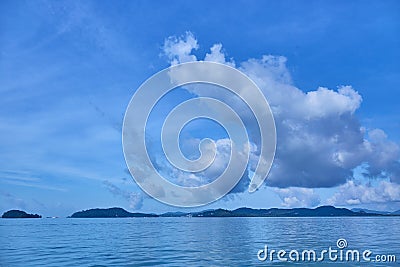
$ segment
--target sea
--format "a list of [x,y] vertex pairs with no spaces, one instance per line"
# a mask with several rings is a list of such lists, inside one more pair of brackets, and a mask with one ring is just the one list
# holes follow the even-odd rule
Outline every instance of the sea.
[[328,217],[276,218],[197,218],[193,217],[167,218],[124,218],[92,219],[65,218],[21,219],[0,219],[0,266],[141,266],[400,266],[400,217]]

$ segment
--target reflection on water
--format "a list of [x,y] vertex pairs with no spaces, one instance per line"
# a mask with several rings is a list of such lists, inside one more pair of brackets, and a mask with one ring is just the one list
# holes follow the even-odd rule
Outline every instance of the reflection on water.
[[[259,262],[256,253],[266,245],[271,249],[289,251],[293,249],[300,251],[306,249],[321,250],[336,246],[337,239],[346,238],[349,249],[370,250],[375,254],[396,254],[397,264],[400,260],[400,217],[338,217],[334,218],[141,218],[107,219],[0,219],[0,266],[152,266],[156,265],[171,266],[247,266],[252,265],[271,266],[285,266],[295,264],[276,261]],[[361,263],[335,262],[326,261],[313,264],[317,266],[329,265],[358,266]],[[379,263],[379,266],[395,266],[395,263]],[[303,263],[304,266],[314,265],[309,262]],[[364,263],[367,266],[375,266],[374,263]]]

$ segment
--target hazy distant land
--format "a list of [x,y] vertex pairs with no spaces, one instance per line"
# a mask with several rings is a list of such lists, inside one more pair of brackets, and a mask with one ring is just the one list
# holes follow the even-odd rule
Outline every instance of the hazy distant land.
[[[67,218],[112,218],[165,217],[319,217],[362,216],[400,216],[400,210],[394,212],[378,211],[356,208],[351,210],[344,208],[338,208],[331,206],[321,206],[313,209],[307,208],[302,208],[282,209],[278,208],[262,209],[255,209],[243,207],[234,210],[218,209],[206,210],[198,212],[169,212],[161,214],[147,213],[135,213],[129,212],[122,208],[117,207],[109,208],[97,208],[80,211],[74,213]],[[17,210],[11,210],[6,212],[2,216],[2,218],[40,218],[43,216],[36,214],[29,214],[23,211]]]
[[96,209],[92,209],[76,212],[69,217],[73,218],[94,218],[129,217],[324,217],[331,216],[329,217],[338,216],[396,216],[400,215],[400,210],[392,213],[386,212],[367,212],[364,210],[353,211],[345,208],[338,208],[331,206],[321,206],[314,209],[304,208],[282,209],[277,208],[263,209],[254,209],[245,207],[232,210],[219,209],[196,212],[169,212],[161,214],[135,213],[131,213],[121,208]]

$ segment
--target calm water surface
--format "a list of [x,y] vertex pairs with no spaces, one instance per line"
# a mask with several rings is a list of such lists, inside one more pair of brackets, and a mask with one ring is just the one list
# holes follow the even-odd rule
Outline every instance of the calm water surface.
[[[170,266],[291,266],[295,265],[310,266],[400,266],[400,217],[338,217],[336,218],[150,218],[90,219],[0,219],[0,266],[153,266],[157,265]],[[295,250],[313,249],[319,254],[321,250],[330,248],[337,249],[336,242],[340,238],[345,238],[349,246],[345,249],[371,250],[375,254],[395,255],[397,263],[337,262],[329,261],[327,256],[325,261],[317,263],[303,262],[297,263],[289,262],[283,263],[276,259],[272,262],[268,259],[262,262],[257,259],[257,252],[267,244],[269,249],[290,251]]]

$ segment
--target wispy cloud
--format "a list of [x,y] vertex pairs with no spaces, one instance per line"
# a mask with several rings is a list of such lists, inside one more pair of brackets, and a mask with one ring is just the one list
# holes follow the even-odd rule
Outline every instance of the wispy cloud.
[[109,192],[113,194],[115,196],[120,197],[127,201],[128,202],[131,209],[138,210],[142,207],[143,203],[143,197],[141,193],[132,192],[122,189],[114,184],[110,182],[106,179],[103,183]]
[[6,192],[0,192],[0,195],[3,199],[2,203],[7,203],[8,206],[11,207],[24,209],[28,206],[26,202],[22,199],[17,197],[10,193]]
[[14,185],[26,187],[30,187],[35,188],[49,190],[61,191],[66,192],[67,190],[66,188],[58,186],[56,186],[52,183],[53,184],[46,184],[46,181],[38,177],[33,177],[35,176],[28,172],[10,171],[6,171],[8,172],[0,172],[0,183],[4,183]]

